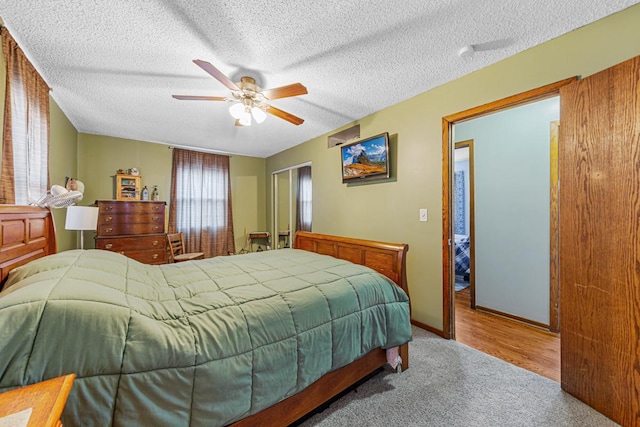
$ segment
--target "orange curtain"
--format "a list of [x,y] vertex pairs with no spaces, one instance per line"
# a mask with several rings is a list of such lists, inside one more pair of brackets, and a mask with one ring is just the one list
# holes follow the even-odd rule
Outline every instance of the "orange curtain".
[[13,204],[29,204],[39,199],[49,188],[48,154],[49,150],[49,87],[31,64],[6,28],[2,27],[0,32],[6,69],[6,83],[4,117],[0,203]]
[[205,258],[236,253],[233,229],[229,164],[230,158],[226,156],[174,148],[171,187],[171,203],[169,213],[169,232],[183,232],[185,237],[185,252],[204,252]]

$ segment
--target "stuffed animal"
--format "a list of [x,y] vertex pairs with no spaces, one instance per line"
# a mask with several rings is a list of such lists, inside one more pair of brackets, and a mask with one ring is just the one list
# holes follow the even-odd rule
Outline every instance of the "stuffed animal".
[[75,178],[69,178],[66,184],[66,189],[70,191],[78,191],[78,186],[76,181]]

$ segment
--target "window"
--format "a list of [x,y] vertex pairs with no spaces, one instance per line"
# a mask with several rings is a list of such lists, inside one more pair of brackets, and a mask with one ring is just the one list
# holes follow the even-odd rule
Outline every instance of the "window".
[[25,205],[37,201],[49,188],[48,156],[49,150],[49,88],[6,29],[3,27],[0,31],[6,68],[7,88],[5,96],[5,116],[3,133],[2,168],[0,195],[0,203]]
[[296,230],[307,231],[311,231],[312,223],[312,189],[311,166],[306,166],[298,168],[298,177],[296,201],[297,201]]
[[206,258],[235,252],[232,216],[229,163],[229,156],[190,151],[174,148],[171,190],[170,223],[170,232],[184,232],[186,252],[203,252]]

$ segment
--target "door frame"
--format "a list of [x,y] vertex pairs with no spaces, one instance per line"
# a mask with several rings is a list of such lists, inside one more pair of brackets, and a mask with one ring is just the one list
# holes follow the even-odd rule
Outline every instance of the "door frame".
[[555,333],[560,332],[560,316],[559,261],[559,178],[559,121],[552,121],[550,125],[550,283],[549,330]]
[[[474,179],[474,140],[472,139],[458,142],[454,143],[454,149],[468,148],[469,152],[469,230],[470,248],[469,246],[470,258],[469,262],[470,268],[469,282],[470,294],[470,307],[475,310],[475,226],[475,210]],[[454,271],[455,269],[455,261],[454,263]],[[455,291],[453,295],[455,299]]]
[[[454,281],[452,280],[454,276],[453,223],[451,216],[453,209],[452,185],[453,177],[453,155],[454,145],[452,140],[454,124],[480,117],[518,106],[559,95],[560,88],[577,80],[577,76],[562,80],[515,95],[446,116],[442,118],[442,150],[443,154],[442,171],[442,252],[443,274],[442,290],[443,300],[443,338],[455,339]],[[551,287],[559,285],[556,283],[551,283]]]

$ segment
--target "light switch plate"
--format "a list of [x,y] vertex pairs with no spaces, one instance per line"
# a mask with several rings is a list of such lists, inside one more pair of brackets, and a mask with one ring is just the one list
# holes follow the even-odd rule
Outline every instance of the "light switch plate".
[[422,207],[419,211],[419,219],[421,222],[425,222],[428,221],[428,213],[427,209],[423,208]]

